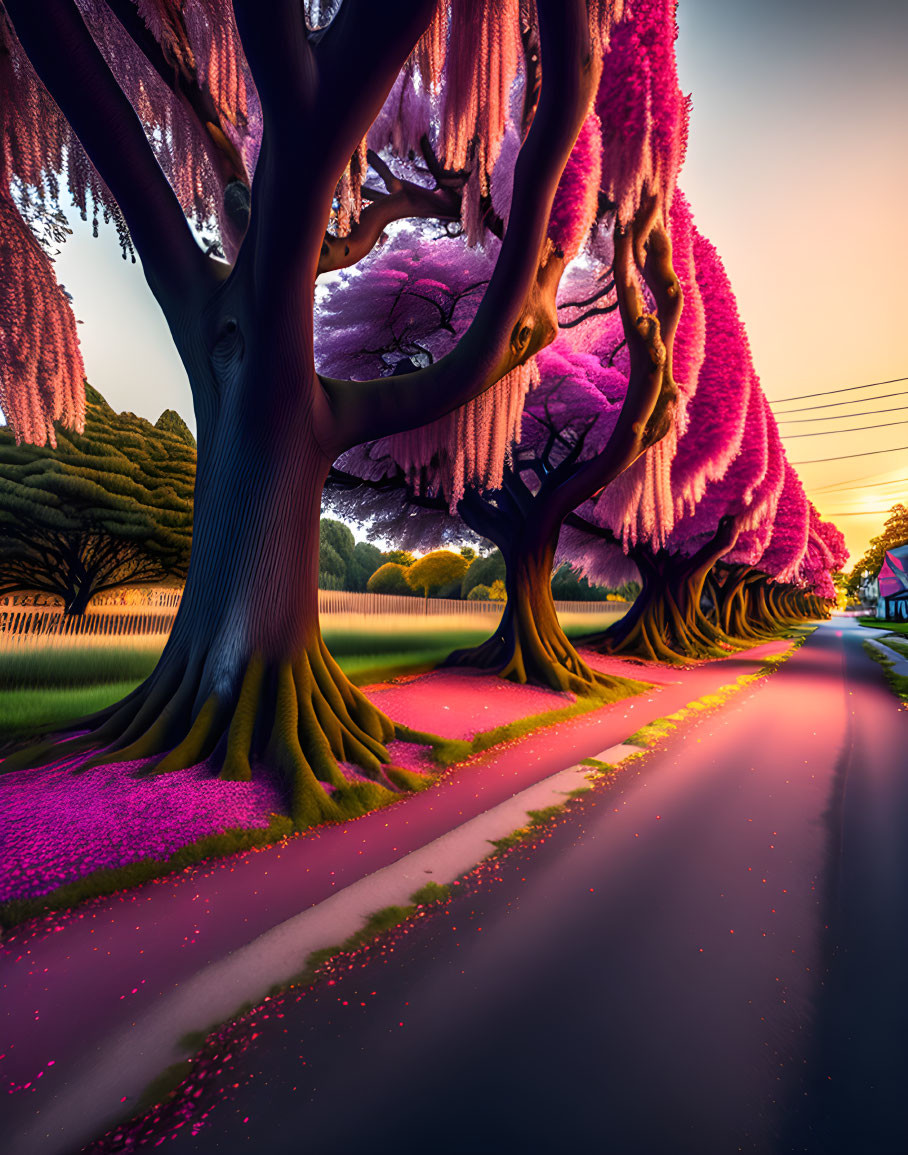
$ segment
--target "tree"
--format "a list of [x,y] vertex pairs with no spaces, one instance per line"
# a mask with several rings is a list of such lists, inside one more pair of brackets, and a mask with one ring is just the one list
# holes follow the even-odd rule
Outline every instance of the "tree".
[[[387,769],[393,725],[343,675],[322,642],[317,616],[318,528],[322,485],[334,458],[357,443],[435,422],[491,390],[499,404],[523,381],[522,366],[556,334],[555,296],[565,257],[548,235],[555,191],[596,92],[614,9],[577,0],[536,0],[537,22],[516,1],[445,4],[430,0],[405,0],[392,6],[346,0],[313,25],[307,5],[234,0],[235,25],[220,0],[198,0],[193,21],[168,0],[152,0],[137,10],[124,3],[6,0],[2,34],[4,142],[0,187],[35,188],[37,200],[55,201],[58,173],[73,186],[88,181],[98,201],[121,218],[188,373],[199,431],[193,553],[179,614],[157,669],[129,698],[86,721],[87,735],[22,756],[24,763],[105,747],[105,761],[152,757],[159,772],[213,758],[226,778],[249,779],[256,761],[266,760],[286,783],[288,809],[299,826],[357,811],[407,776]],[[316,373],[312,322],[316,276],[362,259],[395,220],[416,215],[463,221],[467,240],[483,245],[494,239],[497,259],[474,318],[448,356],[402,375],[352,382]],[[3,219],[18,247],[4,274],[21,288],[4,298],[3,405],[20,435],[40,438],[58,414],[78,423],[79,369],[53,276],[6,205]],[[507,229],[488,212],[488,184],[509,120],[508,94],[519,73],[525,97],[514,113],[519,141]],[[29,310],[39,313],[67,355],[36,393],[35,352],[28,345]],[[375,784],[365,789],[347,783],[337,759],[354,761]],[[415,145],[431,175],[415,181],[399,175]],[[219,249],[197,245],[189,220],[217,228]],[[367,164],[385,188],[367,185]]]
[[884,526],[883,533],[871,539],[868,547],[864,554],[855,564],[847,584],[848,593],[852,596],[856,596],[865,574],[876,575],[882,566],[886,551],[908,543],[908,509],[903,503],[896,503],[890,511]]
[[195,472],[195,447],[191,434],[178,416],[166,410],[155,425],[130,413],[116,414],[96,391],[87,386],[84,431],[80,434],[54,425],[55,449],[15,443],[11,430],[0,430],[0,593],[39,591],[62,599],[66,614],[82,615],[94,595],[118,587],[186,578],[192,533],[192,490]]
[[389,562],[380,566],[369,578],[367,584],[367,591],[373,593],[409,596],[413,595],[414,589],[407,581],[408,568],[393,562]]
[[354,547],[352,562],[348,567],[348,588],[355,591],[361,592],[366,590],[368,580],[384,562],[383,554],[374,544],[364,541],[358,541]]
[[430,591],[439,587],[461,582],[467,570],[467,562],[465,558],[448,550],[439,550],[428,553],[405,570],[405,579],[412,589],[422,591],[424,599],[428,599]]
[[355,540],[352,531],[341,522],[327,518],[321,518],[319,530],[319,588],[333,590],[342,590],[350,588],[349,577],[354,561]]
[[505,561],[499,549],[495,548],[485,555],[481,555],[471,561],[462,581],[461,588],[461,597],[469,597],[475,586],[484,585],[489,588],[496,581],[504,579],[505,571]]
[[409,567],[415,562],[416,558],[414,554],[408,550],[393,549],[381,554],[385,559],[402,567]]
[[[469,444],[474,427],[464,422],[440,445],[437,429],[373,442],[339,462],[345,472],[380,490],[407,483],[414,497],[429,504],[440,492],[474,532],[493,541],[507,559],[508,609],[492,637],[482,646],[450,656],[450,661],[493,669],[504,677],[586,695],[611,682],[588,667],[560,628],[552,599],[551,577],[560,528],[572,509],[606,487],[671,432],[679,396],[673,374],[673,343],[681,312],[681,290],[672,262],[670,217],[675,181],[686,139],[687,105],[678,87],[674,61],[674,3],[653,1],[637,4],[614,29],[605,57],[594,113],[588,117],[557,192],[552,215],[564,230],[563,249],[576,255],[595,222],[591,254],[597,262],[594,290],[583,299],[562,299],[564,329],[619,312],[626,373],[615,371],[612,390],[621,402],[612,407],[610,428],[591,453],[587,430],[573,431],[546,465],[507,461],[507,442],[466,469],[460,447]],[[419,356],[433,361],[469,315],[472,291],[483,270],[478,266],[465,270],[443,260],[427,271],[425,256],[406,238],[399,252],[389,252],[377,271],[376,290],[392,307],[373,309],[376,293],[362,291],[355,342],[348,342],[349,330],[332,326],[343,344],[339,360],[354,356],[364,372],[372,357],[400,365]],[[569,375],[602,397],[607,367],[563,338],[536,357],[540,382],[528,396],[528,406],[562,373],[556,362],[570,361]],[[435,310],[433,326],[422,325],[408,298],[418,298]],[[520,429],[516,406],[506,428],[513,441]],[[536,480],[520,479],[531,468]]]

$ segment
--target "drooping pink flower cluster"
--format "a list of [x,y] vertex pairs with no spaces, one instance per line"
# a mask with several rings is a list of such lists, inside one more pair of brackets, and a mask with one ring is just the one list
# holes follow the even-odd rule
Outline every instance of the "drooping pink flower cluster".
[[597,217],[599,202],[599,185],[602,145],[600,123],[594,111],[585,120],[558,185],[550,214],[548,235],[569,262],[579,253]]
[[762,482],[754,490],[752,504],[743,517],[739,519],[740,533],[734,548],[723,559],[729,564],[756,565],[760,560],[769,542],[782,491],[786,464],[784,452],[776,421],[764,396],[766,439],[766,468]]
[[797,579],[800,585],[820,597],[832,599],[836,597],[831,575],[842,569],[849,556],[841,532],[831,523],[822,521],[813,503],[809,503],[809,524],[806,550],[798,568]]
[[[18,437],[39,443],[52,438],[54,419],[79,427],[82,415],[84,371],[71,307],[56,282],[50,257],[34,237],[42,237],[59,210],[64,185],[84,219],[91,215],[96,232],[100,220],[114,222],[125,252],[129,250],[128,232],[119,209],[71,129],[37,77],[6,19],[0,19],[0,252],[3,274],[0,290],[0,404]],[[213,137],[187,112],[102,0],[78,0],[80,11],[99,48],[146,128],[153,148],[185,211],[199,226],[217,229],[225,241],[230,234],[222,222],[224,188],[214,156]],[[226,136],[243,157],[251,175],[260,142],[261,117],[229,7],[220,0],[141,0],[138,11],[176,71],[185,70],[207,92],[221,116]]]
[[622,19],[612,28],[595,105],[603,130],[602,187],[615,205],[619,222],[628,224],[647,195],[658,198],[667,217],[686,147],[690,104],[679,89],[674,47],[677,35],[676,0],[626,0]]
[[0,319],[0,406],[18,440],[56,445],[53,423],[56,419],[79,431],[83,427],[85,402],[84,387],[85,373],[73,314],[61,286],[57,283],[52,263],[24,221],[5,187],[0,186]]
[[[216,146],[210,134],[173,93],[103,0],[79,0],[80,8],[97,45],[143,123],[156,128],[149,137],[158,160],[184,211],[199,227],[215,230],[231,257],[231,231],[224,222],[224,182],[215,154]],[[182,5],[166,0],[146,0],[140,13],[177,72],[181,72],[210,96],[221,118],[224,134],[239,152],[253,162],[260,144],[261,116],[230,8],[218,0],[188,0]]]
[[[678,390],[674,420],[668,433],[619,476],[585,511],[586,516],[600,526],[608,527],[628,547],[644,541],[660,549],[673,529],[676,513],[672,484],[673,464],[678,452],[679,439],[683,437],[689,425],[689,404],[696,393],[705,353],[705,326],[703,301],[697,280],[694,252],[695,229],[687,201],[680,192],[674,198],[669,216],[673,266],[682,288],[684,304],[672,350],[672,375]],[[614,346],[619,339],[616,319],[612,324],[600,326],[596,349],[602,357],[608,345]],[[626,357],[617,362],[628,372]]]
[[807,546],[809,523],[809,504],[804,493],[803,486],[794,468],[786,461],[782,489],[769,543],[758,563],[760,570],[782,583],[788,583],[794,580]]

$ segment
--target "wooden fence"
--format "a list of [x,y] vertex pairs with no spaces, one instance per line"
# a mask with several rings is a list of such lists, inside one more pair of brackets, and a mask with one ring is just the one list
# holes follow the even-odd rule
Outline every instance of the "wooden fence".
[[[66,616],[61,606],[10,604],[11,598],[0,604],[0,649],[24,642],[95,640],[132,637],[163,640],[171,629],[179,606],[180,592],[169,590],[145,604],[112,604],[92,605],[83,616]],[[399,628],[409,619],[431,616],[440,627],[442,617],[446,625],[476,621],[477,625],[494,622],[503,611],[503,602],[447,599],[426,599],[406,596],[319,590],[319,612],[328,625],[338,626],[348,619],[360,626],[369,621]],[[621,615],[627,608],[627,603],[558,601],[555,606],[560,615]]]

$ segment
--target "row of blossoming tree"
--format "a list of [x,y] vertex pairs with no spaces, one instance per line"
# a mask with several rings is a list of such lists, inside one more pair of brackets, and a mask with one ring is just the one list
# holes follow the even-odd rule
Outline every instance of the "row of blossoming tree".
[[[113,220],[163,311],[191,385],[198,430],[193,550],[181,611],[157,669],[130,697],[80,724],[80,735],[19,754],[13,765],[78,754],[97,761],[150,758],[161,772],[211,759],[224,777],[247,779],[265,762],[285,778],[289,811],[299,824],[356,812],[413,783],[388,757],[394,725],[345,678],[320,639],[317,610],[318,524],[323,486],[330,473],[346,500],[414,502],[420,517],[463,520],[499,545],[507,561],[509,599],[505,623],[486,648],[459,658],[581,693],[603,683],[562,634],[551,603],[550,574],[559,544],[594,573],[604,565],[637,566],[647,588],[625,635],[602,644],[632,648],[660,632],[672,653],[682,631],[666,637],[667,589],[692,644],[717,646],[736,617],[804,610],[788,588],[812,588],[820,598],[831,547],[771,440],[750,367],[709,345],[726,336],[734,301],[675,187],[686,144],[688,105],[676,81],[675,0],[279,0],[268,6],[240,0],[2,0],[0,25],[0,404],[19,438],[53,441],[55,420],[79,427],[83,412],[83,372],[71,310],[47,256],[65,189],[84,213]],[[705,619],[695,591],[708,539],[731,537],[706,571],[721,624]],[[710,522],[719,483],[741,471],[737,504]],[[738,464],[745,421],[761,422],[768,444]],[[806,530],[779,523],[788,492]],[[372,782],[351,784],[337,762],[354,762]],[[666,557],[684,557],[691,576],[670,576]],[[748,568],[766,553],[780,558],[775,570]],[[776,579],[768,590],[749,581],[754,571]]]

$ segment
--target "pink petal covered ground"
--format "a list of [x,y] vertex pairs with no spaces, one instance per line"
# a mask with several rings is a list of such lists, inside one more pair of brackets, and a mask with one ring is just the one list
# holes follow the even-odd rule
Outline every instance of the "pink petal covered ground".
[[146,778],[135,777],[143,762],[128,762],[77,774],[69,766],[12,772],[0,778],[0,901],[40,895],[85,875],[147,857],[165,858],[197,839],[232,828],[267,827],[270,815],[281,808],[280,794],[276,784],[260,779],[249,783],[220,781],[203,767]]
[[[192,841],[233,828],[264,828],[281,806],[281,790],[264,773],[249,783],[222,781],[204,766],[147,778],[136,777],[143,761],[101,767],[82,774],[72,772],[77,760],[61,766],[14,772],[0,776],[0,901],[38,896],[93,872],[149,857],[166,858]],[[464,738],[526,716],[560,708],[569,698],[540,688],[513,685],[490,675],[461,671],[437,671],[427,675],[369,689],[369,697],[398,723],[451,738]],[[424,747],[394,741],[389,748],[393,763],[425,774],[433,770]],[[342,767],[350,781],[363,780],[353,766]]]

